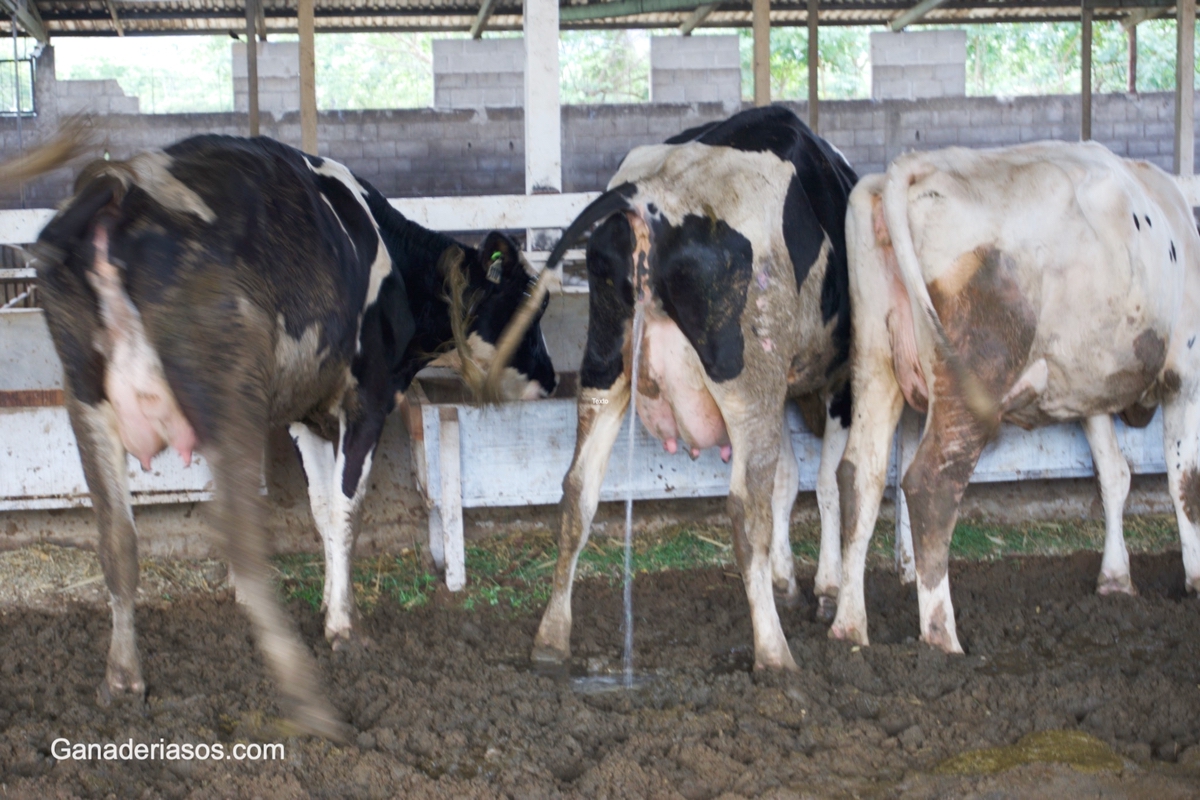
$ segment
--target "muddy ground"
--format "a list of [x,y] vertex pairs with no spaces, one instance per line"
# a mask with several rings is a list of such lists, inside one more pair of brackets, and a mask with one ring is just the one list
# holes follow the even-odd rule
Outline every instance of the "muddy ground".
[[[1200,797],[1200,601],[1186,597],[1179,553],[1133,557],[1133,575],[1141,596],[1100,598],[1092,593],[1100,557],[1096,554],[953,563],[951,573],[965,657],[947,657],[917,643],[916,593],[885,572],[867,578],[872,645],[863,649],[827,640],[824,626],[812,621],[812,602],[782,615],[801,672],[795,675],[751,674],[751,632],[741,580],[720,568],[638,576],[635,591],[637,669],[655,679],[638,691],[582,694],[565,681],[531,674],[527,659],[540,608],[521,614],[461,609],[446,597],[411,611],[383,602],[363,623],[376,645],[370,650],[333,655],[324,644],[320,616],[301,602],[289,607],[318,658],[333,700],[358,731],[356,743],[343,747],[278,731],[278,708],[242,615],[227,591],[194,586],[179,596],[161,592],[137,612],[148,702],[100,709],[94,700],[108,642],[109,616],[96,602],[72,601],[55,609],[25,602],[7,604],[0,617],[0,797],[507,797],[654,798],[817,797]],[[285,761],[55,761],[50,744],[60,736],[75,742],[195,743],[284,742]],[[573,668],[578,674],[620,664],[620,587],[594,579],[576,587]],[[937,774],[947,760],[972,749],[1014,744],[1035,731],[1084,732],[1056,750],[1054,736],[1031,757],[1009,749],[1000,773]],[[1092,758],[1070,754],[1072,740],[1091,744]]]

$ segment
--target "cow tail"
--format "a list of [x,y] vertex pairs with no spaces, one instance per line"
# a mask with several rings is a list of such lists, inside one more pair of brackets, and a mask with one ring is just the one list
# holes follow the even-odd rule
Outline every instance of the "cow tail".
[[58,168],[87,151],[92,145],[89,131],[81,118],[73,116],[60,125],[57,133],[51,140],[18,157],[9,160],[0,165],[0,185],[9,185],[25,182]]
[[629,199],[636,190],[636,186],[626,183],[607,191],[586,207],[571,224],[551,251],[546,263],[532,291],[507,325],[497,344],[494,357],[490,365],[484,389],[484,397],[498,397],[504,371],[522,338],[528,330],[553,284],[561,285],[562,275],[558,267],[567,250],[579,240],[592,226],[614,213],[631,208]]
[[923,176],[919,159],[909,158],[889,169],[883,192],[884,213],[901,276],[910,296],[918,306],[913,320],[925,319],[932,332],[936,349],[958,381],[963,391],[965,403],[973,415],[990,426],[997,419],[998,409],[997,400],[963,362],[957,350],[946,333],[928,290],[915,250],[909,221],[907,200],[909,187]]

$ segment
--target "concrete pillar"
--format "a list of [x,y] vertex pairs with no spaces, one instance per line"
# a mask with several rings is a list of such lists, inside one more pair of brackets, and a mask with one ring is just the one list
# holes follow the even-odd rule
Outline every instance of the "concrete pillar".
[[1092,108],[1092,10],[1088,4],[1088,0],[1082,0],[1081,9],[1081,141],[1087,141],[1091,139]]
[[1190,176],[1194,174],[1194,94],[1195,82],[1194,78],[1195,62],[1194,54],[1196,7],[1194,0],[1177,3],[1177,73],[1176,80],[1174,164],[1176,174]]
[[872,96],[875,100],[965,96],[966,32],[960,29],[940,29],[928,31],[871,32]]
[[525,45],[523,39],[512,38],[433,40],[434,107],[440,109],[501,107],[522,107],[524,100],[525,72]]
[[256,0],[246,0],[246,28],[245,33],[247,46],[245,51],[248,93],[249,136],[258,136],[260,132],[257,59],[258,49],[254,46],[256,41]]
[[[525,85],[524,90],[524,121],[527,194],[562,193],[562,154],[559,47],[559,8],[557,0],[524,0]],[[527,234],[527,248],[531,250],[549,249],[559,236],[557,231],[531,230]]]
[[528,194],[562,192],[562,181],[559,40],[559,8],[556,0],[524,0],[524,37],[526,64],[524,94],[524,109],[526,172],[526,190]]
[[819,69],[818,32],[818,0],[807,0],[807,13],[808,43],[807,49],[808,71],[808,122],[810,129],[814,132],[818,132],[818,73]]
[[652,103],[722,102],[730,112],[741,106],[741,75],[738,36],[714,36],[678,36],[652,37],[650,51],[651,83],[650,99]]
[[301,150],[316,156],[318,147],[317,136],[317,112],[315,88],[315,27],[314,12],[315,0],[298,0],[299,63],[301,138]]
[[752,0],[753,58],[754,92],[754,102],[756,106],[764,106],[770,104],[770,0]]

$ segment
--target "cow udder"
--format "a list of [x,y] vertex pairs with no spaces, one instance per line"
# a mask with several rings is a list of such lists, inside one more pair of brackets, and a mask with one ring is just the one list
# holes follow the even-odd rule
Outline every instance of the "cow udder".
[[647,315],[641,346],[636,403],[638,414],[646,428],[662,442],[669,453],[676,453],[681,443],[686,453],[695,457],[702,450],[714,446],[722,448],[722,458],[729,459],[730,444],[724,419],[705,382],[703,368],[696,353],[678,326],[668,318]]

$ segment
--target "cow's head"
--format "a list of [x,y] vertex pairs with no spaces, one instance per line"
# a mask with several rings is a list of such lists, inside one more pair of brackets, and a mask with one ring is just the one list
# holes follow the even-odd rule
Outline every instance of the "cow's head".
[[[513,241],[501,232],[491,232],[478,249],[451,248],[443,255],[446,284],[454,342],[464,380],[486,402],[544,398],[555,390],[557,379],[540,327],[540,319],[548,301],[544,293],[536,308],[524,308],[536,285],[536,278]],[[502,334],[519,311],[529,316],[522,335],[514,341],[503,363],[497,363],[497,351]],[[485,380],[489,373],[496,373],[496,381]]]
[[[511,322],[500,338],[487,378],[487,387],[499,387],[504,379],[504,367],[510,358],[514,359],[532,331],[536,331],[536,322],[545,307],[551,285],[562,280],[559,265],[568,248],[576,242],[596,223],[615,213],[634,211],[629,198],[637,191],[633,184],[624,184],[606,192],[586,207],[572,223],[552,250],[544,268],[524,303],[513,316]],[[635,248],[648,246],[648,236],[638,215],[630,213],[630,220],[634,228]]]

